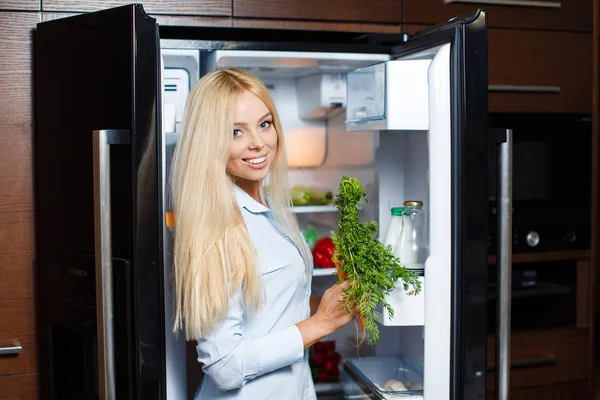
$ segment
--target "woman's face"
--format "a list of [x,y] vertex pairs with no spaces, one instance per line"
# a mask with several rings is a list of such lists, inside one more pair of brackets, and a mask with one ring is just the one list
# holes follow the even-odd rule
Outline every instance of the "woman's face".
[[244,91],[236,103],[234,114],[234,125],[232,129],[233,138],[226,170],[231,175],[237,178],[236,183],[243,188],[247,185],[252,185],[265,178],[276,155],[278,139],[270,111],[264,103],[255,95],[248,91]]

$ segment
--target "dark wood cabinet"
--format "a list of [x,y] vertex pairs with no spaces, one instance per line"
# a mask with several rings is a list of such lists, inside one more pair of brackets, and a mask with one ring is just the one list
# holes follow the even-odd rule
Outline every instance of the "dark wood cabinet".
[[[229,0],[182,0],[175,2],[160,0],[141,1],[147,13],[190,15],[200,15],[231,16],[232,12],[232,2]],[[95,11],[130,4],[133,1],[123,0],[101,0],[91,1],[63,0],[44,0],[42,7],[42,11],[57,11],[84,12]]]
[[[543,329],[528,331],[513,331],[511,335],[511,368],[510,385],[511,389],[515,389],[582,381],[586,381],[589,376],[588,349],[589,343],[588,328],[565,327],[552,329]],[[494,336],[489,336],[488,341],[488,352],[487,356],[489,365],[493,364],[495,360],[494,350],[495,346]],[[494,390],[494,373],[487,373],[487,390]]]
[[3,0],[0,6],[0,9],[5,10],[10,10],[31,11],[39,11],[41,8],[41,0]]
[[[0,400],[34,400],[38,399],[37,392],[37,374],[31,374],[29,375],[0,376]],[[41,400],[47,398],[47,396],[40,396]]]
[[[575,383],[561,384],[513,390],[510,391],[510,400],[554,400],[577,399],[585,399],[589,398],[588,394],[588,386],[586,382],[577,382]],[[485,399],[490,400],[495,400],[494,393],[489,391]]]
[[[405,0],[404,22],[411,24],[434,24],[447,19],[472,12],[475,8],[482,8],[488,10],[488,25],[492,27],[537,29],[592,32],[592,2],[588,0],[569,0],[565,1],[555,0],[532,1],[524,0],[511,0],[507,1],[501,0],[486,1],[480,3],[475,0]],[[518,3],[527,3],[533,6],[523,6]]]
[[489,109],[493,112],[531,112],[554,113],[592,113],[592,35],[588,33],[554,32],[550,31],[493,29],[489,29],[488,69],[489,73],[488,82],[490,86]]
[[[490,112],[559,113],[592,113],[592,37],[591,33],[569,32],[559,32],[543,30],[503,29],[489,28],[488,33],[488,75],[489,93],[488,104]],[[409,25],[405,29],[410,33],[414,33],[426,27]]]
[[32,145],[32,30],[40,19],[40,14],[33,12],[0,12],[0,53],[0,68],[3,72],[0,76],[0,113],[2,120],[0,127],[0,172],[0,226],[0,322],[0,348],[22,346],[22,351],[18,354],[0,356],[0,399],[34,400],[36,393],[36,349],[35,345],[33,264],[34,256]]
[[233,0],[233,17],[271,18],[292,19],[321,20],[395,23],[400,23],[402,19],[401,14],[401,0],[380,0],[374,3],[362,0],[274,0],[270,1],[258,0]]

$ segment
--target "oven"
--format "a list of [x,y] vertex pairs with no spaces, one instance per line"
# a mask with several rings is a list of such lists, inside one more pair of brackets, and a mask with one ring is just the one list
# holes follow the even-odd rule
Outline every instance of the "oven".
[[[512,114],[490,113],[489,118],[489,127],[513,129],[513,253],[558,251],[590,248],[591,236],[591,146],[592,127],[590,115],[540,114]],[[496,199],[497,187],[497,146],[489,146],[488,192],[490,204],[489,223],[489,246],[490,254],[495,254],[497,239]]]

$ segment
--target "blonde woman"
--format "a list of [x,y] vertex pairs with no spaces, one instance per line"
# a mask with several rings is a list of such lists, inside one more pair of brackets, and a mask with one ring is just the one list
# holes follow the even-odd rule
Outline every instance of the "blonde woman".
[[[257,78],[240,70],[217,70],[202,78],[192,90],[186,104],[181,136],[175,152],[172,177],[174,210],[176,218],[175,247],[175,331],[184,330],[187,340],[197,340],[198,359],[206,375],[195,399],[267,399],[304,400],[316,398],[308,363],[307,349],[318,340],[334,332],[354,318],[341,309],[342,291],[347,284],[335,285],[326,291],[314,315],[310,316],[309,306],[312,272],[312,257],[289,206],[290,192],[287,180],[287,164],[280,121],[272,99],[263,83]],[[263,190],[266,177],[270,183],[268,194]]]

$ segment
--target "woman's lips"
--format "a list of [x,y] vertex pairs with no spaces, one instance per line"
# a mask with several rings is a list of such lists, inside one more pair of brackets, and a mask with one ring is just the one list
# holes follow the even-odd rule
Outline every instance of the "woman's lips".
[[260,169],[264,168],[267,164],[267,155],[263,155],[265,156],[261,156],[252,158],[246,158],[242,160],[250,167],[256,169]]

